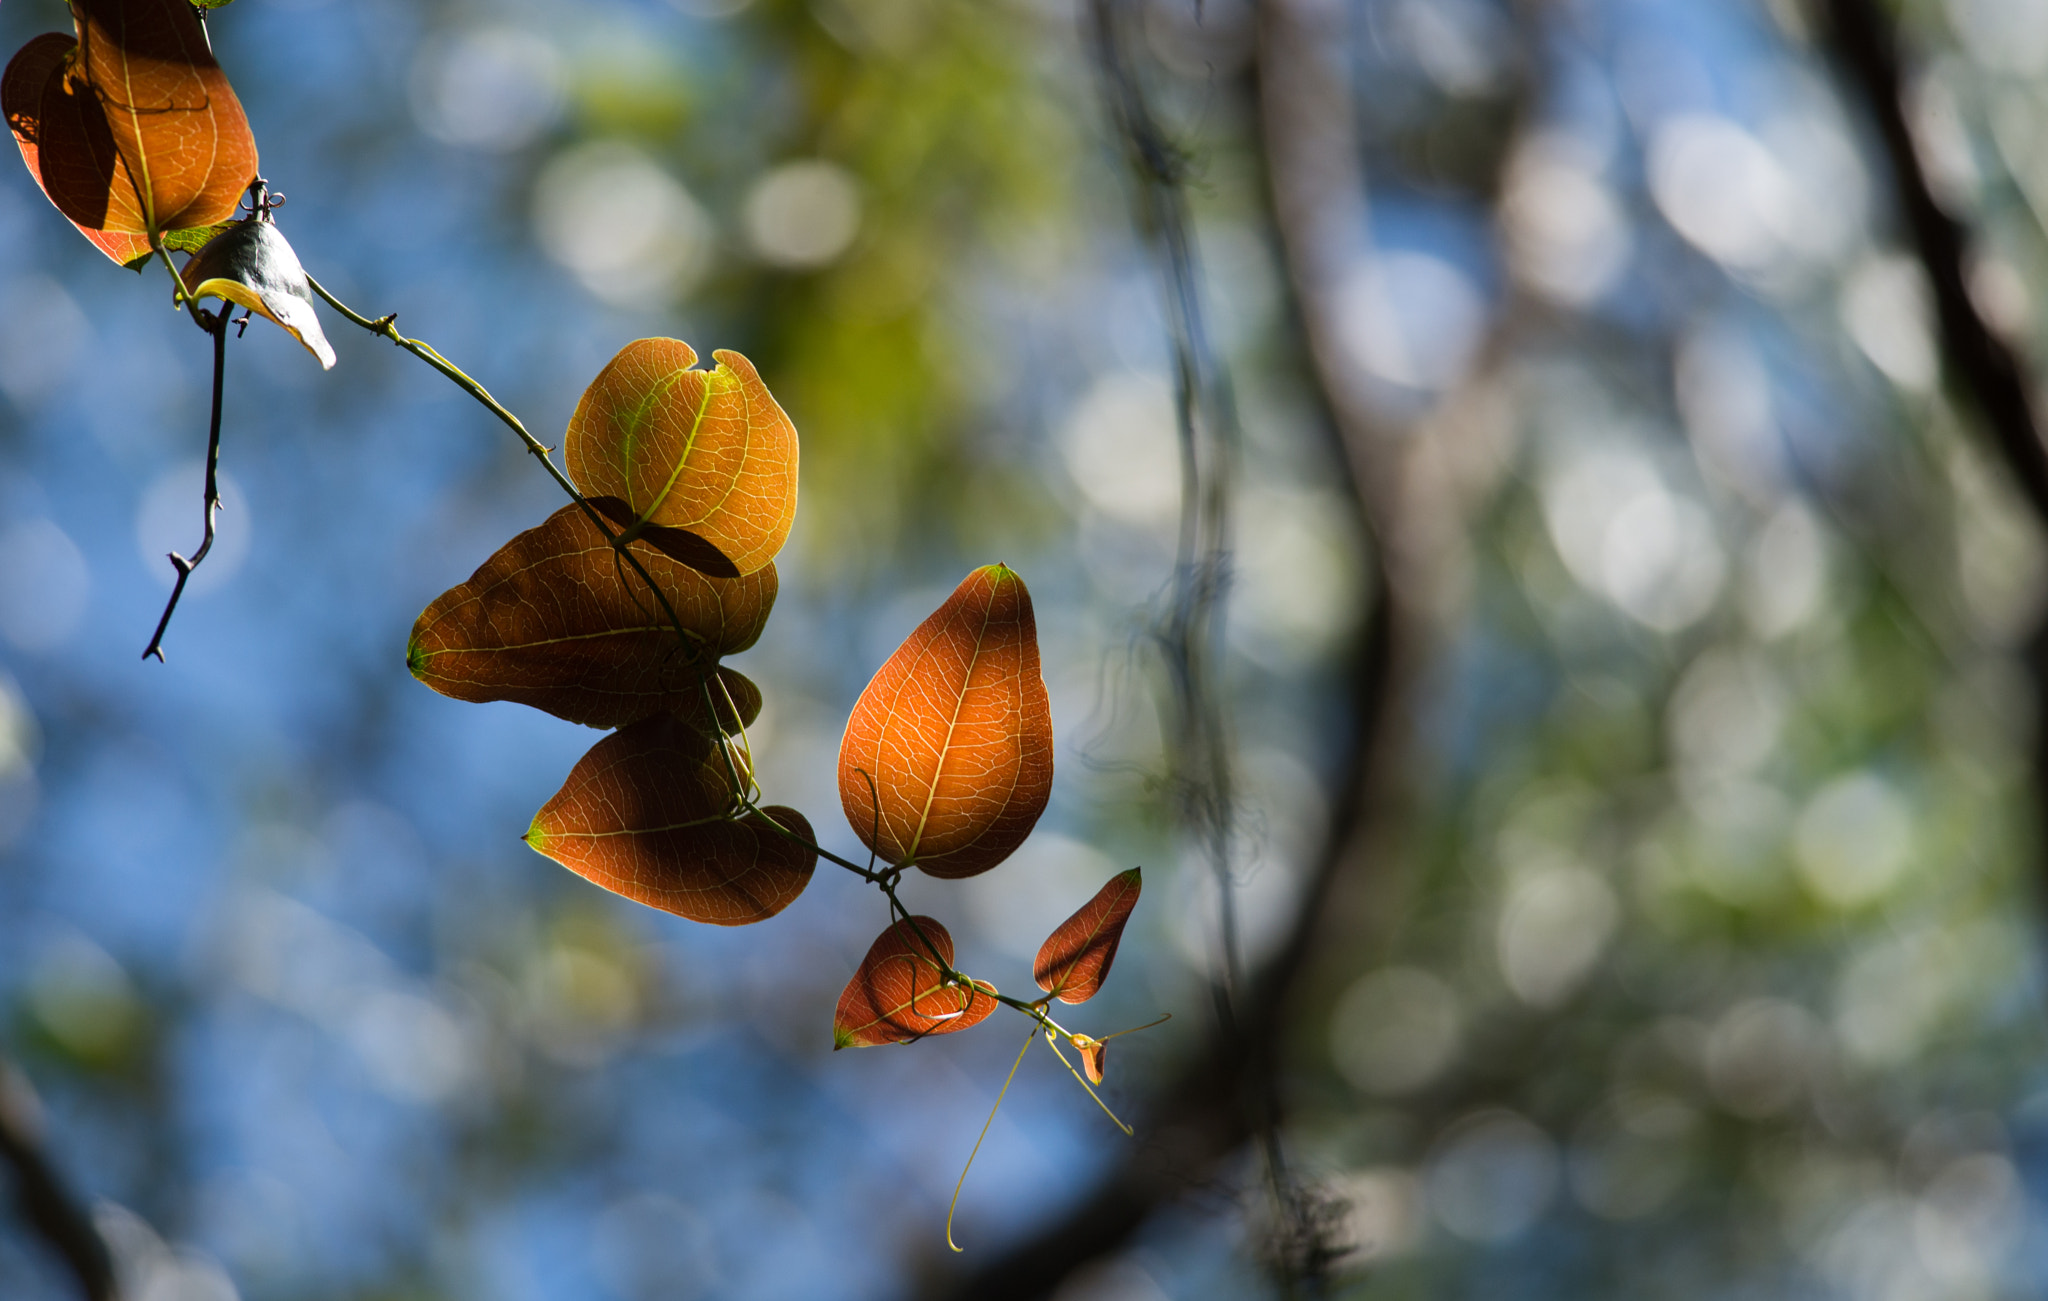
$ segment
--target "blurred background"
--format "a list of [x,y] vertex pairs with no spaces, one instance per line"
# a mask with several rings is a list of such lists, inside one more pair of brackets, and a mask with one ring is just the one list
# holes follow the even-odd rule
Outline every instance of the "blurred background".
[[[138,661],[173,575],[163,553],[197,545],[210,345],[167,296],[88,247],[10,162],[0,177],[0,994],[5,1091],[110,1248],[126,1294],[148,1300],[943,1296],[1029,1249],[1061,1301],[1251,1297],[2006,1298],[2048,1287],[2048,1087],[2035,644],[2047,578],[2040,525],[1944,357],[1934,283],[1899,214],[1897,166],[1815,6],[1795,0],[1133,0],[1113,5],[1124,64],[1113,76],[1075,0],[239,0],[210,22],[302,261],[346,303],[434,343],[554,443],[589,378],[628,340],[658,334],[748,353],[803,435],[802,505],[767,634],[736,663],[767,696],[753,741],[765,790],[853,852],[833,791],[838,731],[867,676],[973,565],[1005,560],[1032,585],[1059,743],[1053,806],[1017,857],[972,882],[909,881],[906,901],[951,926],[964,969],[1022,993],[1038,941],[1114,872],[1141,863],[1148,884],[1106,991],[1066,1023],[1099,1034],[1175,1014],[1113,1047],[1105,1096],[1140,1128],[1125,1139],[1043,1050],[1027,1059],[962,1193],[953,1259],[941,1237],[953,1185],[1020,1040],[1015,1017],[907,1048],[830,1052],[833,1000],[886,917],[879,897],[828,865],[782,916],[735,932],[694,925],[605,895],[516,839],[597,734],[512,705],[460,705],[411,680],[402,653],[416,613],[559,499],[504,428],[419,363],[328,314],[334,373],[260,321],[228,358],[223,531],[153,664]],[[1171,338],[1178,292],[1197,300],[1239,427],[1204,473],[1228,492],[1228,586],[1206,694],[1228,740],[1231,908],[1244,973],[1281,970],[1262,1065],[1280,1120],[1177,1167],[1148,1116],[1209,1058],[1223,909],[1176,773],[1177,712],[1157,634],[1171,615],[1184,501]],[[1872,11],[1899,32],[1916,172],[1968,228],[1967,307],[2022,358],[2048,344],[2048,7],[2030,0],[1908,0]],[[0,1215],[0,1296],[55,1301],[78,1285],[22,1215]],[[1146,1152],[1171,1170],[1096,1240],[1061,1227]],[[1188,204],[1196,262],[1175,282],[1135,204],[1163,182]],[[68,22],[56,0],[0,6],[0,51]],[[1170,147],[1147,158],[1106,102],[1140,95]]]

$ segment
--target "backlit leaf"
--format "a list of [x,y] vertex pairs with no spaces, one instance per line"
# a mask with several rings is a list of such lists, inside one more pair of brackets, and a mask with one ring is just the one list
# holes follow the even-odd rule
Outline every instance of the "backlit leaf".
[[[15,55],[0,78],[0,111],[4,113],[29,172],[48,197],[41,159],[41,142],[47,131],[43,124],[43,95],[54,74],[59,76],[76,47],[76,39],[53,32],[34,38]],[[138,268],[152,256],[147,236],[140,234],[124,234],[91,229],[72,221],[82,234],[114,262]],[[60,107],[68,106],[70,101],[60,101]]]
[[571,477],[591,497],[615,497],[628,504],[633,518],[649,525],[685,530],[712,548],[739,574],[749,574],[769,563],[785,541],[795,513],[799,446],[794,428],[746,358],[733,351],[717,350],[713,370],[692,370],[697,354],[679,339],[641,339],[621,349],[586,390],[568,426],[563,454]]
[[647,587],[579,508],[571,504],[504,545],[466,582],[442,594],[418,617],[408,646],[406,663],[414,675],[438,692],[467,701],[513,700],[592,727],[616,727],[660,713],[701,712],[703,685],[717,658],[751,647],[768,618],[778,588],[773,565],[740,579],[713,579],[677,563],[645,542],[631,543],[632,552],[659,586],[685,628],[701,640],[686,647]]
[[895,922],[873,944],[839,999],[834,1018],[834,1048],[910,1042],[927,1036],[957,1032],[982,1021],[998,1007],[994,987],[978,981],[971,986],[944,986],[944,968],[953,965],[954,943],[943,925],[930,917],[918,916]]
[[679,720],[661,716],[636,723],[598,742],[575,766],[562,788],[536,815],[524,839],[534,849],[598,885],[636,901],[698,922],[734,926],[761,921],[779,912],[800,895],[811,878],[817,858],[812,828],[796,810],[774,806],[735,819],[730,751]]
[[188,293],[199,299],[218,297],[272,320],[303,344],[329,370],[336,360],[315,312],[313,296],[298,258],[273,221],[257,215],[231,225],[202,247],[180,272]]
[[[6,110],[18,140],[30,135],[39,155],[30,165],[51,201],[81,229],[129,235],[210,225],[232,217],[259,164],[256,146],[234,91],[208,49],[195,12],[184,0],[72,0],[76,41],[53,35],[34,40],[11,62]],[[116,261],[132,261],[134,245],[117,248],[96,240]]]
[[1000,564],[976,569],[877,671],[854,707],[839,750],[839,786],[844,811],[857,834],[883,858],[945,878],[969,877],[992,868],[1023,842],[1047,804],[1052,782],[1052,731],[1030,597],[1019,575]]
[[1106,979],[1128,920],[1140,894],[1141,870],[1135,867],[1112,878],[1088,903],[1060,925],[1042,945],[1034,962],[1034,978],[1041,989],[1067,1003],[1078,1004],[1094,996]]

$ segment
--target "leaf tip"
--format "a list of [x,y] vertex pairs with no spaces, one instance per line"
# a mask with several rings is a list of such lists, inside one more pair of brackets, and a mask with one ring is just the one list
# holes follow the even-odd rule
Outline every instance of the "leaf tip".
[[520,838],[533,850],[546,856],[550,856],[547,847],[549,836],[541,821],[541,817],[538,813],[526,832]]

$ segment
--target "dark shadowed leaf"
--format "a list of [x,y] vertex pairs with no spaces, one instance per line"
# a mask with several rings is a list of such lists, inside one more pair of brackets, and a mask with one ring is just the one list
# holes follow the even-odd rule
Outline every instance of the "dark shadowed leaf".
[[639,538],[681,563],[713,577],[735,578],[740,576],[739,570],[716,548],[696,534],[684,529],[642,524],[630,505],[617,497],[597,497],[588,500],[621,530],[639,525]]
[[1128,920],[1141,892],[1141,870],[1135,867],[1114,877],[1085,905],[1057,928],[1041,947],[1034,962],[1034,978],[1041,989],[1067,1003],[1078,1004],[1094,996],[1106,979]]
[[586,390],[569,424],[563,450],[569,473],[589,497],[614,497],[626,503],[633,519],[656,527],[686,530],[739,574],[749,574],[769,563],[785,541],[795,513],[799,448],[794,428],[745,356],[725,350],[715,352],[716,368],[695,371],[696,353],[680,340],[656,338],[635,341],[619,352]]
[[[31,42],[10,65],[6,111],[18,141],[31,137],[37,153],[30,166],[53,203],[82,230],[128,235],[205,226],[230,219],[258,167],[257,149],[231,85],[208,50],[197,17],[185,0],[72,0],[77,40],[48,35]],[[126,264],[138,255],[131,242],[117,248],[95,239],[110,256]]]
[[274,321],[297,339],[320,361],[324,369],[331,369],[336,359],[315,312],[313,296],[298,257],[273,222],[257,215],[230,225],[198,251],[180,272],[188,292],[197,298],[221,298]]
[[777,574],[772,565],[738,580],[713,579],[675,561],[641,541],[631,549],[661,589],[681,622],[700,641],[686,648],[651,592],[578,507],[570,505],[506,544],[467,581],[438,597],[416,621],[407,653],[408,667],[421,681],[443,694],[467,701],[512,700],[588,726],[616,727],[661,713],[689,713],[702,710],[702,688],[718,657],[744,650],[758,638],[777,594]]
[[953,963],[953,942],[945,927],[931,917],[919,916],[897,921],[875,941],[841,996],[834,1015],[834,1048],[910,1042],[927,1036],[956,1032],[983,1021],[997,1006],[994,987],[978,981],[971,986],[944,986],[943,968],[934,952],[947,968]]
[[1052,782],[1052,731],[1030,597],[1020,577],[1003,565],[976,569],[879,669],[856,703],[843,737],[839,760],[839,785],[844,811],[857,834],[890,863],[916,865],[935,877],[962,878],[991,869],[1023,842],[1047,804]]
[[696,921],[733,926],[758,922],[778,913],[802,893],[813,873],[817,857],[810,825],[796,810],[774,806],[735,819],[731,751],[680,720],[658,716],[630,726],[600,741],[578,763],[559,792],[538,812],[524,838],[531,847],[600,886],[641,903]]

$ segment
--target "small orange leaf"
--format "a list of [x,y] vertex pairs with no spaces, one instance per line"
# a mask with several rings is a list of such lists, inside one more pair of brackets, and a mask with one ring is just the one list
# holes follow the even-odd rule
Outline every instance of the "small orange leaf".
[[1083,1063],[1083,1070],[1090,1082],[1096,1084],[1103,1083],[1105,1069],[1106,1043],[1083,1034],[1070,1035],[1070,1041],[1076,1049]]
[[[195,13],[185,0],[71,0],[77,40],[41,37],[16,56],[23,65],[6,110],[19,140],[25,128],[33,135],[39,156],[30,166],[56,207],[83,230],[133,235],[210,225],[230,218],[258,168],[257,148],[232,87],[210,52]],[[116,260],[129,260],[99,240]],[[39,72],[40,88],[29,82]]]
[[1034,963],[1034,979],[1044,991],[1066,1003],[1077,1004],[1094,997],[1106,979],[1128,920],[1141,892],[1141,870],[1135,867],[1112,878],[1088,903],[1059,926],[1040,948]]
[[744,650],[759,637],[777,594],[777,574],[772,564],[740,580],[711,579],[642,542],[631,543],[632,552],[659,586],[685,628],[703,640],[686,648],[651,592],[579,508],[571,504],[504,545],[466,582],[439,596],[416,621],[407,652],[408,667],[419,679],[440,693],[471,702],[512,700],[578,723],[611,728],[664,712],[685,714],[702,708],[702,685],[718,657]]
[[1019,575],[1001,564],[976,569],[879,669],[853,708],[839,755],[839,788],[849,824],[869,847],[894,864],[916,865],[937,878],[967,878],[996,866],[1024,840],[1047,805],[1052,783],[1052,731],[1030,597]]
[[570,474],[587,495],[623,499],[635,519],[650,527],[684,530],[716,551],[738,574],[750,574],[769,563],[785,542],[795,513],[799,446],[795,429],[745,356],[726,350],[716,351],[713,370],[693,370],[697,354],[679,339],[651,338],[628,344],[604,368],[583,395],[568,426],[563,454]]
[[707,736],[678,720],[659,716],[632,725],[600,741],[578,763],[561,789],[536,815],[524,839],[533,848],[598,885],[636,901],[696,921],[733,927],[774,916],[800,895],[811,878],[817,860],[811,827],[796,810],[773,806],[735,819],[732,770]]
[[944,925],[929,917],[918,916],[895,922],[873,944],[839,999],[834,1018],[834,1048],[905,1043],[929,1036],[956,1032],[985,1020],[998,1005],[993,986],[975,980],[972,987],[943,985],[945,967],[953,965],[954,944]]

